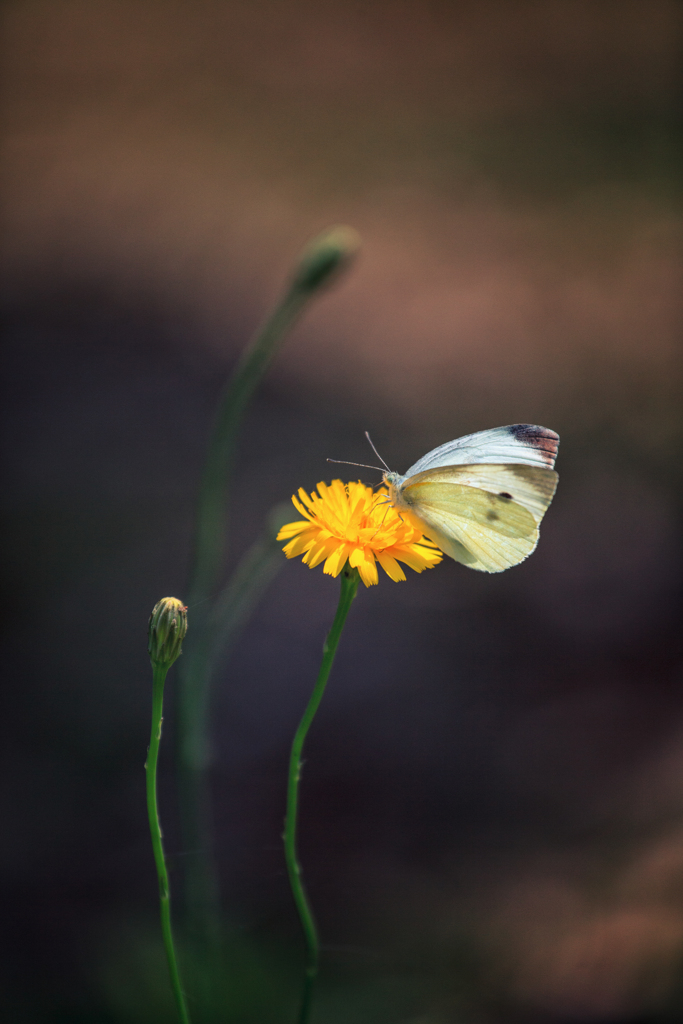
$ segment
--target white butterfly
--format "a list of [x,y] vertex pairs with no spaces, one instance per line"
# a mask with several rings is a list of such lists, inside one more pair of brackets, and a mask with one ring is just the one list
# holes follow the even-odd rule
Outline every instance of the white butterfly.
[[382,476],[390,494],[390,501],[399,512],[414,520],[423,533],[453,559],[479,571],[500,572],[521,562],[535,550],[539,537],[539,525],[555,493],[559,476],[553,469],[560,436],[547,428],[526,424],[515,424],[478,432],[451,441],[433,450],[419,460],[403,475],[388,471]]

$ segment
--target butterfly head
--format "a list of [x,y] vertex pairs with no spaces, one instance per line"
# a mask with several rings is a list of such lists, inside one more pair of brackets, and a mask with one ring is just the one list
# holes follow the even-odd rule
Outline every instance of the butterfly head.
[[399,473],[392,471],[387,471],[383,473],[383,483],[388,488],[392,504],[398,504],[398,497],[404,477]]

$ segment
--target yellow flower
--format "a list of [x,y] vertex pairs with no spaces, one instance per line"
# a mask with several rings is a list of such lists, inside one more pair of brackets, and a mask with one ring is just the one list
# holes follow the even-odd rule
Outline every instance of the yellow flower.
[[434,566],[443,558],[441,551],[389,503],[387,490],[381,488],[377,493],[359,482],[343,484],[341,480],[334,480],[329,487],[322,481],[310,496],[301,488],[291,501],[306,520],[285,524],[279,532],[276,540],[289,540],[283,550],[289,559],[303,553],[303,561],[312,568],[324,561],[324,573],[337,577],[347,563],[357,569],[364,584],[368,586],[378,583],[377,561],[396,583],[407,578],[397,561],[402,561],[418,573]]

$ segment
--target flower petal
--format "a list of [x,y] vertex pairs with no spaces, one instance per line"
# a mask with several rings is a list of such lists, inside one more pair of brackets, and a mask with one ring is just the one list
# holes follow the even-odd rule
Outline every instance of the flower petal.
[[420,545],[413,545],[409,546],[397,546],[391,550],[391,554],[398,560],[403,562],[416,572],[421,572],[426,568],[432,567],[437,564],[442,560],[442,553],[427,548],[420,550]]
[[404,581],[406,578],[405,574],[396,560],[385,551],[380,552],[378,551],[376,555],[378,561],[389,577],[395,582]]
[[310,535],[310,531],[306,531],[288,543],[283,549],[288,558],[295,557],[300,554],[309,550],[315,544],[315,537]]
[[[292,495],[292,502],[299,513],[306,517],[309,521],[313,521],[313,517],[307,510],[303,503],[297,499],[296,495]],[[301,488],[299,491],[300,495],[305,493]]]
[[337,548],[328,556],[323,569],[324,573],[334,577],[338,576],[346,563],[348,555],[347,544]]
[[366,587],[378,584],[379,579],[376,564],[373,557],[373,559],[364,559],[358,566],[358,571],[361,578]]
[[285,524],[280,528],[276,538],[277,541],[288,539],[300,533],[304,530],[310,528],[310,521],[306,520],[304,521],[298,521]]
[[326,560],[335,548],[336,543],[333,537],[328,539],[318,539],[307,554],[304,560],[311,568],[315,567],[325,560]]

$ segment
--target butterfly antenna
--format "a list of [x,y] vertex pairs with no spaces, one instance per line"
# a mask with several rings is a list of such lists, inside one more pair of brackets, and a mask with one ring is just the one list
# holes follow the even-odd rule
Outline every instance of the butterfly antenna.
[[380,467],[372,466],[365,464],[361,464],[344,460],[338,460],[327,458],[326,461],[339,464],[343,464],[357,466],[363,468],[367,468],[381,472],[385,471]]
[[371,439],[368,431],[365,431],[365,435],[368,441],[374,452],[382,463],[386,470],[390,472],[390,470],[388,466],[377,450],[374,444]]

